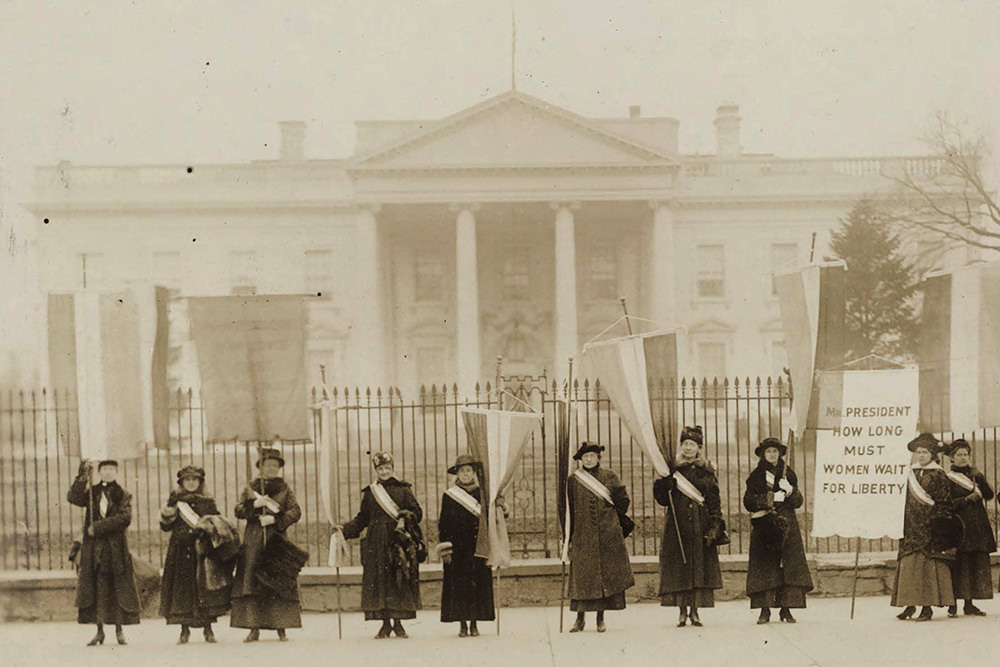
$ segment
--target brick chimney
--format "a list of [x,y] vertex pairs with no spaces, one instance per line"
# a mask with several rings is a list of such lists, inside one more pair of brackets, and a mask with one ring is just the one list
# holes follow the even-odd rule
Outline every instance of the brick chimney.
[[281,133],[280,158],[283,161],[303,161],[305,158],[305,137],[306,123],[302,121],[283,121],[279,123]]
[[739,105],[726,103],[721,105],[717,109],[717,116],[714,122],[716,128],[717,148],[716,154],[718,158],[728,159],[739,158],[742,152],[740,133],[741,118],[739,114]]

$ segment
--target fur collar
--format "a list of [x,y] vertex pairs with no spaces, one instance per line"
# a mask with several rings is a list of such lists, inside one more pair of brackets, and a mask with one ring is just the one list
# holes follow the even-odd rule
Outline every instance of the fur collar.
[[268,496],[273,497],[281,493],[286,490],[287,485],[283,478],[279,477],[276,477],[264,480],[260,478],[255,478],[250,485],[254,491],[261,492],[261,483],[263,482],[265,490],[263,493]]
[[400,480],[395,477],[392,477],[387,480],[379,482],[385,487],[388,488],[397,486],[400,487],[409,487],[412,485],[410,483]]
[[[123,500],[125,493],[123,488],[115,481],[114,481],[107,484],[107,493],[110,500],[113,504],[118,504]],[[93,484],[92,490],[92,494],[95,501],[99,501],[103,488],[104,488],[101,483]]]
[[711,473],[715,473],[715,470],[711,463],[706,459],[704,457],[703,453],[699,450],[698,456],[693,460],[688,460],[684,459],[679,456],[675,459],[675,469],[681,469],[687,467],[692,467],[705,470]]

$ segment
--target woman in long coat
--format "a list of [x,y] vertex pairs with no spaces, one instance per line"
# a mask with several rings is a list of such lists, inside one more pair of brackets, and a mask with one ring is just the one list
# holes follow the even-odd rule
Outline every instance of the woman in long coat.
[[281,641],[287,641],[286,628],[301,628],[301,613],[297,585],[291,585],[280,592],[261,586],[256,575],[258,569],[264,566],[265,546],[275,540],[285,540],[285,531],[301,519],[301,511],[292,488],[279,476],[285,462],[278,449],[264,448],[257,463],[260,475],[243,490],[235,508],[236,518],[246,520],[242,555],[238,562],[232,593],[231,627],[250,629],[245,642],[258,641],[260,629],[274,629]]
[[698,609],[714,606],[714,590],[723,588],[717,546],[725,530],[722,514],[718,480],[713,466],[702,455],[703,438],[701,426],[685,427],[680,436],[680,446],[677,458],[671,465],[671,475],[655,480],[653,488],[654,498],[660,505],[668,507],[660,553],[660,597],[662,606],[677,606],[679,610],[678,627],[684,627],[689,619],[693,626],[702,626]]
[[934,531],[941,521],[952,518],[950,507],[950,483],[945,473],[936,460],[940,452],[940,442],[932,435],[924,432],[908,444],[908,449],[914,453],[915,461],[909,470],[904,515],[903,537],[899,542],[895,583],[891,601],[893,607],[906,607],[897,617],[901,620],[911,619],[917,605],[922,607],[917,621],[932,620],[932,606],[952,606],[955,601],[950,566],[943,560],[931,556],[937,552],[938,535]]
[[178,488],[171,493],[166,504],[161,511],[160,526],[162,531],[171,533],[164,564],[161,591],[160,614],[165,617],[167,625],[181,625],[178,644],[186,644],[190,636],[190,627],[203,628],[205,642],[216,643],[212,625],[219,616],[228,612],[231,582],[224,590],[212,591],[207,589],[204,581],[199,581],[199,559],[207,556],[198,553],[198,542],[202,533],[178,512],[178,503],[184,503],[194,514],[190,519],[219,514],[215,500],[204,492],[205,473],[203,469],[188,465],[177,472]]
[[780,607],[779,616],[782,622],[795,623],[791,608],[806,608],[806,593],[814,588],[808,568],[801,533],[795,513],[804,501],[795,472],[788,466],[784,458],[788,448],[776,438],[765,438],[754,451],[759,458],[758,465],[747,478],[743,504],[750,513],[752,526],[746,587],[752,609],[761,609],[757,624],[769,623],[771,607]]
[[416,610],[421,608],[418,566],[420,558],[418,542],[421,538],[418,524],[422,519],[422,510],[409,483],[397,479],[394,475],[394,462],[390,453],[380,452],[373,456],[372,461],[378,480],[363,489],[360,509],[355,518],[339,528],[346,539],[358,538],[367,527],[367,533],[361,541],[361,559],[363,568],[361,605],[367,620],[382,620],[382,626],[374,638],[379,639],[388,638],[392,632],[403,639],[408,636],[400,620],[416,618]]
[[115,482],[119,464],[111,459],[98,463],[99,484],[92,486],[88,495],[88,485],[92,472],[91,462],[81,462],[78,475],[67,494],[68,501],[74,505],[86,508],[85,529],[78,561],[79,567],[76,601],[79,624],[96,624],[98,630],[87,646],[102,644],[105,638],[103,624],[115,624],[117,644],[126,644],[122,626],[138,624],[140,607],[132,560],[126,537],[126,530],[131,522],[131,495]]
[[440,543],[438,549],[443,561],[443,580],[441,606],[441,622],[460,622],[459,637],[478,636],[477,620],[493,620],[495,616],[491,570],[484,558],[475,555],[481,516],[481,489],[475,469],[480,464],[473,456],[462,454],[446,472],[457,477],[455,485],[446,490],[442,496],[438,530]]
[[[952,570],[954,596],[956,600],[964,599],[963,614],[982,617],[985,613],[974,605],[973,600],[993,599],[990,554],[998,548],[984,503],[993,499],[994,493],[984,474],[971,465],[971,445],[964,439],[957,439],[949,445],[948,455],[952,463],[948,473],[953,511],[964,523],[964,534],[958,547],[956,560]],[[957,603],[948,608],[949,617],[957,616]]]
[[578,613],[570,632],[578,632],[584,629],[586,611],[595,611],[597,632],[605,632],[604,611],[609,610],[622,610],[626,606],[625,591],[635,584],[619,516],[627,512],[630,502],[626,488],[614,472],[600,466],[600,457],[605,448],[600,444],[584,442],[574,456],[583,466],[568,478],[567,490],[570,524],[569,558],[570,562],[569,593],[571,600],[570,609]]

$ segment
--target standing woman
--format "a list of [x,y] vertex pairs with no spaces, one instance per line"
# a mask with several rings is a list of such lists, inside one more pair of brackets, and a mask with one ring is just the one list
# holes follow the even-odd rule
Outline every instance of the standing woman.
[[779,616],[782,622],[796,623],[790,609],[806,608],[806,594],[813,586],[806,560],[802,538],[795,512],[803,504],[804,498],[797,484],[797,476],[784,459],[788,448],[776,438],[770,437],[763,440],[754,451],[760,462],[747,479],[743,504],[750,513],[752,526],[746,588],[752,609],[761,609],[757,624],[769,623],[771,607],[780,607]]
[[[285,461],[277,449],[263,448],[257,463],[260,475],[245,487],[236,505],[235,512],[237,518],[246,520],[243,551],[238,563],[232,593],[231,627],[251,630],[243,642],[258,642],[260,629],[276,629],[279,641],[287,641],[286,628],[301,628],[301,613],[297,587],[294,581],[297,572],[286,572],[293,580],[292,584],[282,591],[261,585],[257,570],[264,568],[272,568],[272,564],[265,561],[274,550],[265,550],[266,545],[278,540],[286,540],[285,531],[301,519],[301,510],[292,489],[280,476]],[[292,566],[285,564],[280,566],[287,570]]]
[[714,590],[723,588],[717,547],[725,531],[718,482],[714,467],[704,457],[702,427],[684,427],[681,434],[679,452],[671,467],[671,474],[654,481],[653,492],[657,503],[668,508],[660,553],[660,588],[661,606],[677,606],[679,610],[678,627],[684,627],[689,619],[693,626],[702,627],[698,609],[714,606]]
[[475,555],[481,516],[481,489],[475,467],[481,464],[471,455],[458,455],[454,465],[447,469],[448,474],[456,475],[456,484],[445,491],[442,497],[438,529],[440,542],[439,547],[443,562],[443,580],[441,610],[441,622],[460,622],[459,637],[479,636],[477,620],[492,621],[495,617],[491,570],[484,558]]
[[361,606],[365,613],[365,620],[382,620],[382,626],[374,638],[379,639],[388,638],[393,632],[400,638],[408,637],[400,620],[416,618],[416,610],[421,608],[418,573],[418,564],[427,557],[419,526],[422,516],[422,511],[410,484],[395,477],[393,456],[381,451],[371,458],[378,479],[363,489],[359,512],[353,520],[333,530],[341,530],[345,539],[358,538],[367,527],[366,536],[361,539],[361,558],[363,569]]
[[903,536],[899,544],[894,588],[890,606],[906,608],[896,617],[902,620],[911,619],[917,606],[923,607],[916,621],[932,620],[932,606],[952,606],[955,602],[950,566],[942,560],[932,557],[938,537],[934,534],[936,520],[950,518],[950,484],[947,476],[936,460],[940,452],[940,442],[930,433],[922,433],[908,444],[908,449],[914,453],[914,462],[909,470],[904,515]]
[[631,501],[624,485],[613,471],[600,466],[601,453],[606,447],[595,443],[583,442],[573,458],[583,465],[568,478],[567,490],[570,524],[569,558],[570,562],[569,587],[571,601],[570,610],[578,612],[570,633],[584,630],[586,611],[595,611],[597,632],[605,632],[604,611],[609,610],[622,610],[626,608],[625,591],[635,584],[624,539],[621,516],[625,516]]
[[[955,600],[964,599],[963,614],[982,617],[985,613],[974,605],[973,600],[993,599],[990,555],[997,547],[984,502],[994,499],[994,492],[988,483],[984,474],[971,465],[971,445],[964,439],[957,439],[949,446],[948,455],[952,463],[948,473],[953,511],[964,523],[964,535],[958,547],[956,560],[952,569],[953,587]],[[948,608],[949,617],[957,617],[957,603]]]
[[[204,492],[205,473],[202,468],[188,465],[177,472],[178,488],[171,493],[166,504],[161,511],[160,526],[162,531],[171,533],[164,565],[161,592],[160,614],[165,617],[167,625],[181,625],[178,644],[187,644],[191,627],[202,628],[206,643],[216,643],[212,625],[218,618],[229,610],[227,590],[222,596],[207,589],[204,575],[206,571],[205,564],[198,561],[206,554],[199,554],[198,542],[203,532],[198,527],[199,517],[219,515],[215,500]],[[199,567],[204,576],[199,579]]]
[[79,624],[96,624],[98,630],[87,646],[103,644],[105,638],[103,624],[115,624],[117,644],[127,644],[122,626],[138,624],[140,607],[132,560],[125,533],[131,522],[131,495],[115,482],[119,465],[113,460],[103,460],[98,465],[100,483],[87,490],[92,473],[92,464],[87,461],[81,462],[77,477],[68,492],[67,499],[71,504],[86,508],[85,527],[80,554],[76,602]]

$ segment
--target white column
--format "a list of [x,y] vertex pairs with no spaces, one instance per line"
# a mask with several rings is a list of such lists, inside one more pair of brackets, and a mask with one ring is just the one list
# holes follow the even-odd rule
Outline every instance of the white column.
[[568,377],[568,357],[577,357],[578,347],[578,331],[574,211],[579,208],[579,202],[554,202],[550,205],[556,211],[555,222],[555,308],[556,316],[555,329],[556,337],[554,378],[561,382]]
[[480,354],[480,333],[478,287],[478,271],[475,211],[479,208],[478,204],[452,206],[452,210],[457,211],[456,224],[456,319],[457,359],[459,388],[461,393],[472,392],[479,378],[481,361]]
[[652,201],[649,206],[653,209],[652,248],[651,259],[652,263],[650,280],[651,284],[650,304],[652,317],[658,326],[667,327],[677,326],[680,321],[679,315],[676,311],[677,307],[676,290],[676,261],[674,219],[672,202],[666,201]]
[[361,208],[357,220],[354,254],[357,280],[351,326],[350,339],[353,352],[351,364],[351,383],[359,385],[363,392],[365,387],[381,386],[386,382],[385,345],[386,339],[383,318],[382,273],[379,260],[379,242],[377,214],[379,205],[366,205]]

